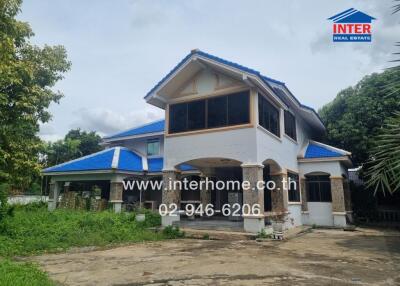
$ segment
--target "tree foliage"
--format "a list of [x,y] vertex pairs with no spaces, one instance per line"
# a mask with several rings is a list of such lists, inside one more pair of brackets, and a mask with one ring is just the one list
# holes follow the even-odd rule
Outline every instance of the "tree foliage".
[[330,144],[351,151],[356,164],[361,164],[367,161],[369,156],[369,150],[373,147],[374,138],[379,132],[384,123],[385,119],[393,116],[394,112],[400,110],[400,91],[395,83],[400,81],[400,69],[390,69],[378,74],[376,73],[365,77],[358,83],[354,86],[341,91],[332,102],[324,106],[319,113],[327,128],[327,139]]
[[43,163],[47,166],[52,166],[74,159],[94,153],[99,151],[104,148],[100,145],[101,140],[100,136],[94,132],[89,132],[83,131],[79,129],[73,129],[68,132],[63,140],[59,140],[53,143],[51,142],[47,143],[45,149],[43,159]]
[[37,135],[40,122],[44,123],[50,120],[51,116],[47,109],[52,102],[58,103],[62,96],[61,92],[52,89],[56,82],[63,78],[63,73],[69,70],[70,66],[64,47],[60,46],[45,46],[41,48],[31,44],[28,39],[34,35],[28,23],[16,20],[16,15],[20,12],[21,0],[0,0],[0,7],[0,182],[9,182],[16,186],[23,187],[29,184],[32,177],[40,172],[40,165],[37,156],[42,144]]

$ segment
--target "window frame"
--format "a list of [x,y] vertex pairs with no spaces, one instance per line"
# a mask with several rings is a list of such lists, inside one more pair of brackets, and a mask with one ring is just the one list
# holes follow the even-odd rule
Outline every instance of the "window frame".
[[[332,203],[332,196],[331,183],[330,176],[328,175],[307,175],[305,176],[306,180],[306,186],[307,202],[326,203]],[[318,186],[318,190],[317,190],[319,198],[318,200],[314,199],[310,200],[310,185]],[[329,190],[329,194],[330,195],[326,196],[328,194],[324,194],[325,199],[323,199],[321,185],[327,185]],[[321,177],[325,177],[322,180]],[[314,179],[310,181],[310,178]],[[330,197],[327,200],[326,197]]]
[[[252,123],[252,101],[251,97],[252,95],[249,89],[218,95],[215,95],[192,100],[188,101],[180,102],[173,103],[168,105],[168,131],[167,135],[177,135],[189,133],[202,131],[202,132],[210,130],[211,131],[228,128],[232,128],[244,126],[250,126]],[[229,111],[229,98],[236,95],[245,95],[247,99],[247,103],[248,107],[246,111],[247,119],[243,122],[232,124],[229,123],[230,116]],[[210,100],[216,99],[217,98],[225,98],[226,106],[226,119],[224,124],[213,127],[209,127],[209,112],[208,108]],[[189,104],[196,101],[200,101],[204,102],[204,128],[189,129]],[[171,128],[173,123],[172,118],[172,112],[171,110],[174,106],[182,104],[186,106],[186,113],[185,128],[181,131],[175,131]]]
[[[271,134],[276,137],[280,139],[281,139],[281,133],[282,135],[281,128],[281,108],[271,101],[268,97],[263,94],[259,92],[258,93],[258,104],[256,108],[258,109],[258,125]],[[265,101],[266,102],[273,108],[277,111],[278,118],[277,119],[277,133],[274,133],[272,129],[267,127],[262,124],[261,115],[262,111],[263,111],[260,107],[260,99]],[[270,123],[272,114],[271,113],[268,117],[268,121],[270,125]]]
[[[161,154],[161,140],[159,138],[156,138],[152,139],[148,139],[146,142],[146,155],[149,157],[153,157],[160,156]],[[149,154],[149,144],[153,144],[151,143],[158,143],[158,150],[157,154]]]
[[[297,142],[297,122],[296,117],[292,112],[288,110],[284,110],[284,134],[293,140]],[[292,124],[294,125],[290,126],[294,134],[289,134],[290,130],[287,129],[289,123],[294,123]],[[288,115],[293,121],[286,120]]]
[[[300,181],[299,174],[297,173],[288,171],[287,173],[288,183],[288,202],[291,203],[301,203],[302,199],[301,196],[300,185]],[[290,189],[291,185],[289,182],[289,176],[296,177],[295,182],[296,180],[296,189],[292,190]],[[294,192],[294,199],[291,199],[291,192]]]

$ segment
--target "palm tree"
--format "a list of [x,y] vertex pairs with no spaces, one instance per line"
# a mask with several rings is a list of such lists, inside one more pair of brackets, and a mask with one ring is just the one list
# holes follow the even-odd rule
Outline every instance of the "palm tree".
[[[372,149],[370,158],[366,165],[366,170],[365,174],[367,179],[367,187],[374,187],[375,193],[379,191],[392,193],[400,189],[400,112],[396,112],[393,117],[388,120],[386,124],[382,128],[380,135],[376,136],[375,145]],[[397,76],[393,75],[393,81],[387,85],[385,89],[387,94],[400,93],[400,83]],[[395,4],[392,8],[393,9],[392,13],[394,14],[400,12],[400,0],[394,0]],[[400,65],[396,65],[390,68],[396,73],[400,71]],[[396,59],[391,61],[396,63],[400,62],[400,59]],[[395,46],[400,47],[400,42],[396,42]],[[400,55],[397,51],[394,55]]]
[[366,174],[367,180],[367,187],[374,187],[375,192],[380,191],[392,193],[400,189],[400,112],[396,112],[394,117],[388,120],[386,124],[382,128],[381,133],[376,137],[375,145],[372,149],[371,158],[366,166],[367,168]]

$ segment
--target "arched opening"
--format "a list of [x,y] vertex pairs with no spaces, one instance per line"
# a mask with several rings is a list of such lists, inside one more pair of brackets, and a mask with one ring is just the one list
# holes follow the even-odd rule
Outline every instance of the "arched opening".
[[272,210],[272,195],[271,190],[267,187],[267,183],[271,181],[276,181],[274,180],[277,176],[281,175],[282,170],[278,163],[272,159],[268,159],[263,162],[264,167],[263,170],[263,179],[266,184],[264,190],[264,211],[267,212],[271,212]]
[[[241,162],[230,158],[199,158],[178,164],[175,168],[182,171],[181,180],[187,179],[188,184],[182,184],[181,195],[181,209],[185,209],[186,204],[192,204],[196,206],[202,204],[204,207],[210,203],[215,211],[213,218],[222,218],[232,220],[241,220],[241,217],[224,217],[221,212],[224,205],[237,203],[242,204],[243,196],[241,188],[242,174]],[[198,182],[198,184],[193,184],[195,188],[189,186],[192,181]],[[191,168],[187,166],[193,167],[188,171],[184,171]],[[201,186],[200,180],[204,181]],[[198,173],[193,173],[195,169]]]

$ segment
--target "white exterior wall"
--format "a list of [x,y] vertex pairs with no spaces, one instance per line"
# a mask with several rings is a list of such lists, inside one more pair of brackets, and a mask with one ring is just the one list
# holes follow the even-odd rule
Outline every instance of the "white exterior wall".
[[296,121],[297,143],[292,140],[284,134],[283,108],[281,111],[281,119],[280,123],[281,131],[281,139],[273,135],[260,126],[257,129],[257,162],[262,163],[268,159],[272,159],[278,163],[280,167],[294,171],[299,172],[297,157],[301,151],[305,143],[309,138],[307,131],[303,128],[302,121]]
[[137,138],[126,140],[116,141],[112,143],[111,143],[109,147],[117,146],[121,146],[126,147],[135,151],[143,155],[147,155],[147,141],[150,140],[155,139],[159,139],[160,141],[160,155],[157,156],[162,156],[164,153],[164,137],[163,135],[161,136],[151,136],[147,137]]
[[289,214],[288,217],[288,221],[286,222],[287,228],[289,228],[299,226],[303,224],[302,220],[301,205],[302,204],[289,204],[288,206],[288,210]]
[[307,219],[308,220],[303,222],[303,224],[313,225],[313,224],[321,226],[333,226],[332,204],[333,203],[325,202],[307,202],[308,206],[309,214]]
[[256,132],[255,128],[243,128],[238,129],[210,132],[181,136],[166,137],[165,140],[164,169],[172,169],[177,165],[194,159],[209,158],[222,158],[233,159],[245,163],[254,163],[257,158],[256,145]]
[[341,163],[337,161],[319,162],[315,161],[313,162],[309,162],[305,163],[300,161],[299,166],[300,176],[303,177],[308,174],[310,173],[317,172],[323,172],[328,174],[331,176],[339,177],[343,174],[347,174],[344,168]]

